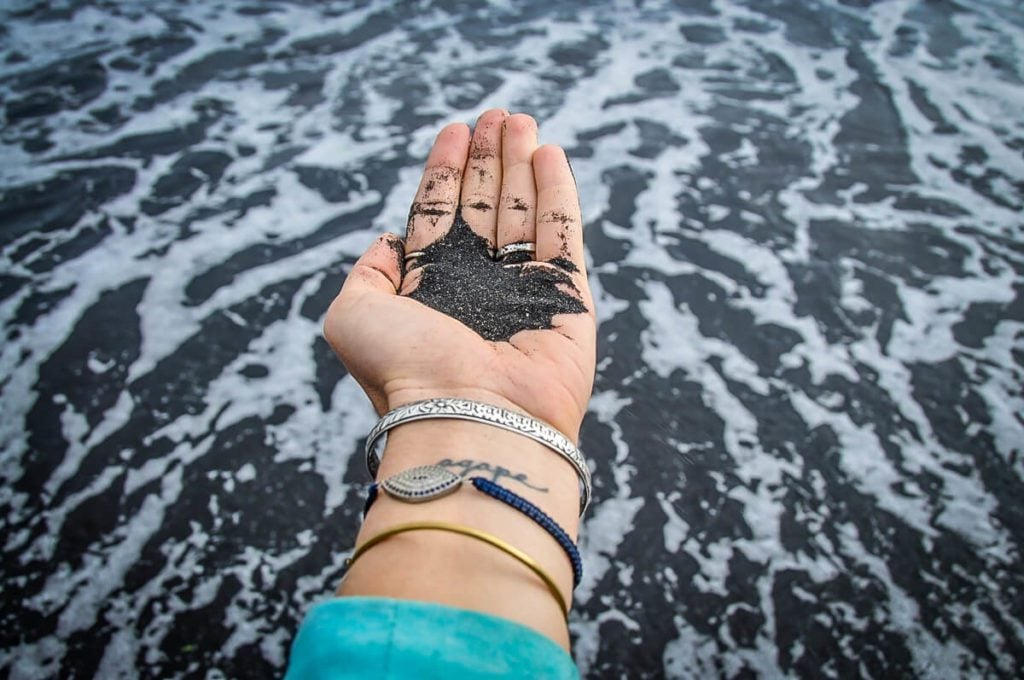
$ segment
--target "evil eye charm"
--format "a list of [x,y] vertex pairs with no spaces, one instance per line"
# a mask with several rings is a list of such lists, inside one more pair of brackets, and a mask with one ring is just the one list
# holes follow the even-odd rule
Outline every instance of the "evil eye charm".
[[381,488],[391,497],[403,502],[418,503],[433,500],[448,495],[458,489],[462,481],[461,476],[443,467],[435,465],[426,465],[408,469],[383,480],[380,484]]

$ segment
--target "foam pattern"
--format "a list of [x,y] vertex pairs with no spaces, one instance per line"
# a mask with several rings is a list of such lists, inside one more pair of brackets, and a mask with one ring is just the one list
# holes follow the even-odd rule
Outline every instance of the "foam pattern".
[[571,620],[575,658],[584,677],[1013,677],[1024,664],[1024,341],[1024,12],[1010,0],[596,2],[218,2],[8,2],[0,12],[0,325],[0,674],[12,677],[280,677],[299,620],[334,588],[360,517],[366,477],[359,449],[375,414],[319,336],[324,313],[354,260],[379,232],[401,230],[431,138],[441,125],[498,105],[537,116],[544,140],[567,146],[583,197],[588,259],[600,320],[599,370],[581,445],[594,471],[595,500],[582,528],[583,576]]

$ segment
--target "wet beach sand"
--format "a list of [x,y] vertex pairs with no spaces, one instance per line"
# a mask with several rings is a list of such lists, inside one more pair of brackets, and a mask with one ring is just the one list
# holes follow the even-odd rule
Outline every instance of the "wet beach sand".
[[[536,116],[545,141],[566,146],[580,185],[590,273],[600,326],[597,384],[580,440],[594,472],[595,500],[582,526],[583,576],[570,623],[576,662],[585,678],[651,677],[1014,677],[1024,665],[1024,340],[1024,13],[1012,2],[763,3],[724,1],[617,3],[518,2],[492,7],[423,2],[414,14],[383,3],[230,2],[8,3],[0,11],[0,332],[0,676],[279,678],[297,625],[310,605],[332,593],[360,519],[368,480],[359,451],[375,419],[369,403],[320,337],[322,316],[356,257],[381,232],[402,230],[431,139],[441,125],[498,105]],[[444,295],[445,278],[427,269],[420,294],[498,340],[520,329],[500,307]],[[523,295],[546,294],[542,325],[574,304],[555,267],[540,274],[478,260]]]

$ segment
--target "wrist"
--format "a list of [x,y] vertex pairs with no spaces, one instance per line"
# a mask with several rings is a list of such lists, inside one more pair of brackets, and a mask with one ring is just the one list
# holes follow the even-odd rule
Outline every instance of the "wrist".
[[[565,620],[552,603],[551,594],[537,578],[524,577],[523,567],[486,545],[438,532],[415,532],[388,540],[373,548],[351,568],[338,592],[342,595],[373,595],[426,600],[485,612],[524,623],[568,647]],[[574,543],[579,529],[579,487],[574,467],[545,446],[519,434],[482,423],[449,419],[433,419],[402,423],[389,431],[378,475],[379,480],[420,465],[440,465],[464,477],[481,477],[491,480],[531,502],[557,523]],[[424,521],[445,522],[483,531],[526,553],[552,577],[561,596],[571,598],[573,583],[572,565],[563,548],[535,520],[465,483],[455,493],[424,503],[407,503],[380,493],[365,520],[357,541],[357,546],[397,525]]]
[[[444,386],[423,386],[397,385],[395,380],[386,386],[386,393],[387,412],[416,401],[442,398],[471,400],[494,406],[535,419],[554,429],[573,442],[577,442],[583,414],[573,415],[575,409],[565,408],[566,398],[549,395],[545,398],[539,398],[535,394],[532,402],[541,402],[543,407],[535,403],[529,406],[506,397],[502,392],[484,387]],[[557,414],[547,407],[553,404],[559,404]]]

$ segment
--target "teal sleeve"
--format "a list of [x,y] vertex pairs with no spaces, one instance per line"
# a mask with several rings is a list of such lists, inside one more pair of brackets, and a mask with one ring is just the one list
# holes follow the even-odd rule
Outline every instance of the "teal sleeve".
[[529,678],[578,679],[578,673],[571,657],[556,643],[540,633],[512,621],[477,612],[430,603],[370,597],[344,597],[318,604],[307,614],[292,645],[286,680],[336,680],[344,678],[416,679],[441,678]]

